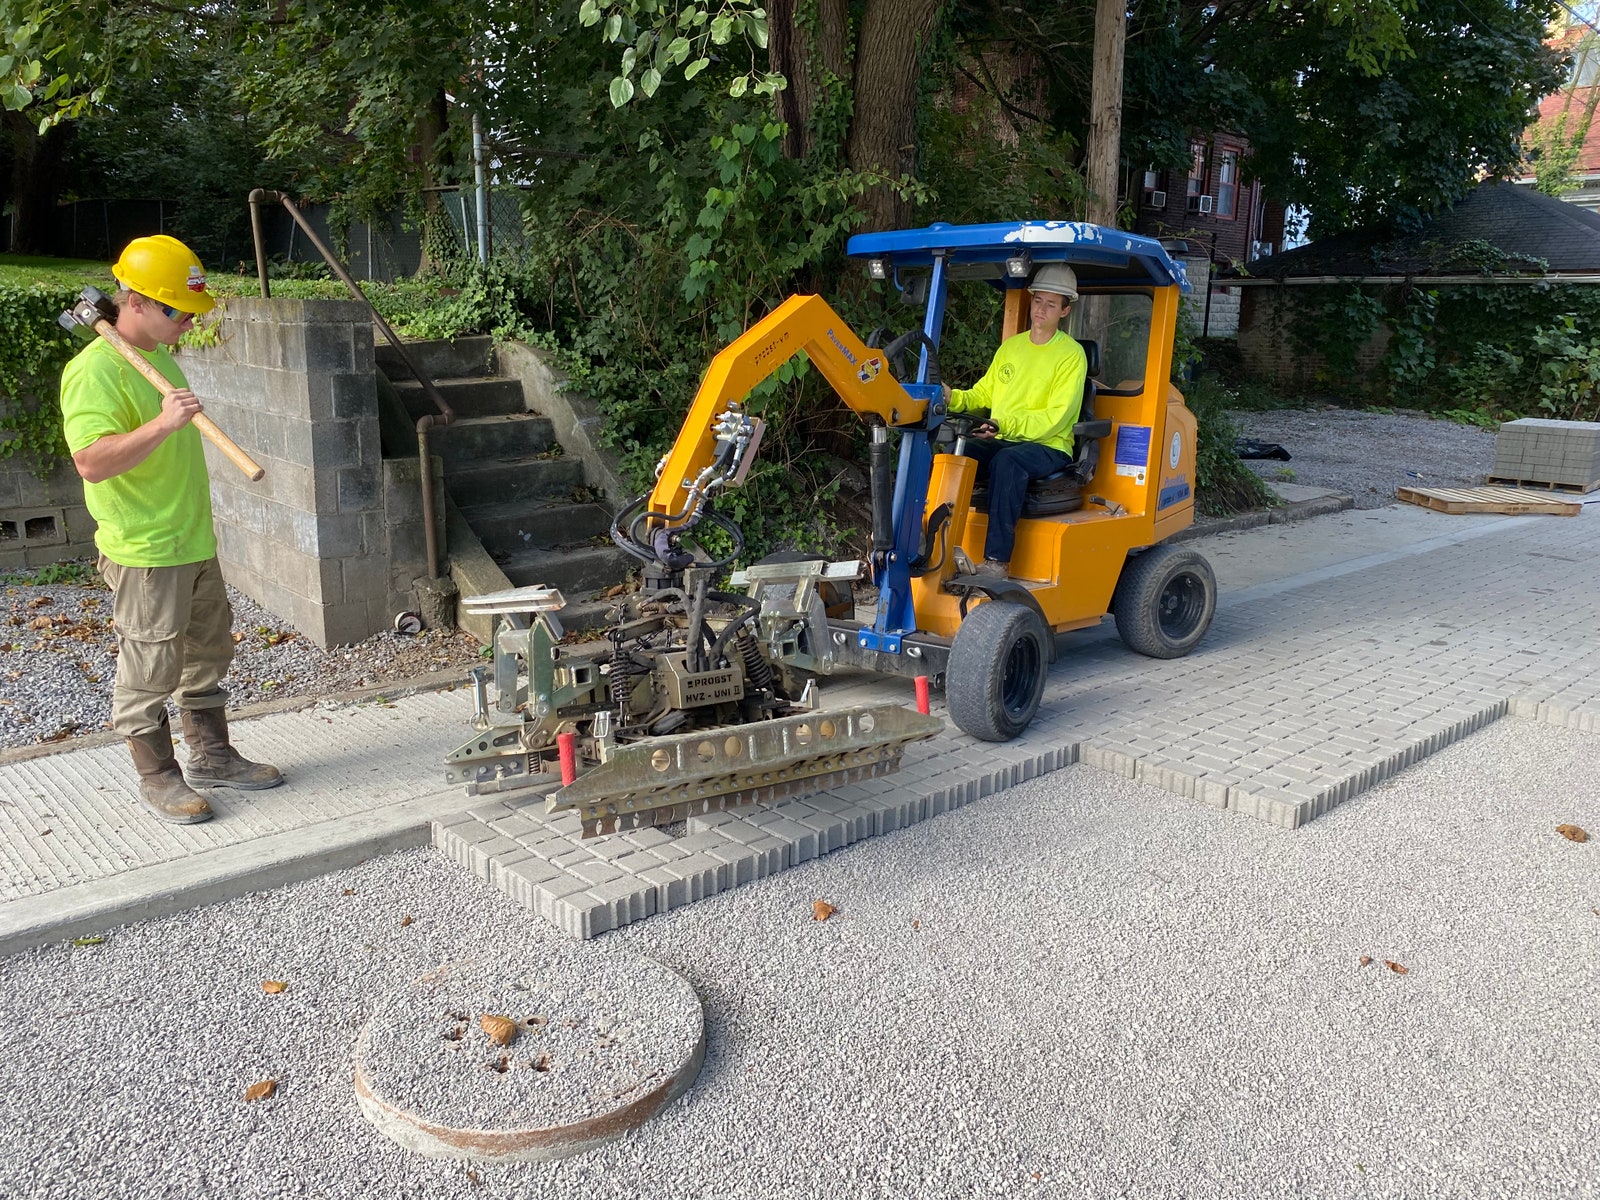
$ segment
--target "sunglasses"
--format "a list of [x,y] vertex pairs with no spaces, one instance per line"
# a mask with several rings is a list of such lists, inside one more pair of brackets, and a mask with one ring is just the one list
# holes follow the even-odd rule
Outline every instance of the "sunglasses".
[[177,308],[159,303],[147,296],[143,298],[155,307],[154,308],[176,324],[191,318],[193,314]]

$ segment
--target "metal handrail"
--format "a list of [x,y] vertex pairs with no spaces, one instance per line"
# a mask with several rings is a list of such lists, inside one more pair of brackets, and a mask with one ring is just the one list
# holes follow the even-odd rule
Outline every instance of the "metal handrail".
[[435,414],[425,414],[416,423],[429,580],[439,578],[439,562],[429,436],[431,429],[452,425],[456,415],[433,381],[413,359],[398,337],[350,275],[298,210],[293,199],[284,193],[257,188],[248,195],[261,296],[270,299],[270,292],[260,214],[261,205],[274,202],[282,204],[300,229],[318,250],[329,268],[367,308],[373,321],[439,411]]

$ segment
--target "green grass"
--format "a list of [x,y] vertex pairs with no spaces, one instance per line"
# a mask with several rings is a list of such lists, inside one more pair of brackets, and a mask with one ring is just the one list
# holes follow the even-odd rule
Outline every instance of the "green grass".
[[6,254],[0,254],[0,286],[26,287],[36,284],[51,286],[68,286],[78,290],[87,285],[95,285],[105,290],[115,286],[108,264],[86,260],[79,260]]
[[[37,284],[80,290],[87,285],[109,292],[117,288],[107,262],[0,254],[0,286],[25,287]],[[409,327],[450,297],[440,289],[445,286],[436,280],[405,280],[394,283],[360,281],[359,286],[383,317],[403,335],[409,333]],[[330,278],[273,278],[268,281],[273,297],[296,299],[350,299],[349,291],[339,280]],[[220,299],[260,296],[259,282],[254,274],[209,274],[208,289]]]

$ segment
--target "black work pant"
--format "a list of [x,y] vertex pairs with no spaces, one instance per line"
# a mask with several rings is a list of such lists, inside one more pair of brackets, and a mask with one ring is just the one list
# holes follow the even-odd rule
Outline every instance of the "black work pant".
[[989,483],[988,521],[984,558],[1009,563],[1013,553],[1016,523],[1021,514],[1029,484],[1033,480],[1046,477],[1070,465],[1071,455],[1054,448],[1032,443],[1007,442],[993,439],[968,438],[965,444],[965,455],[977,461],[975,487]]

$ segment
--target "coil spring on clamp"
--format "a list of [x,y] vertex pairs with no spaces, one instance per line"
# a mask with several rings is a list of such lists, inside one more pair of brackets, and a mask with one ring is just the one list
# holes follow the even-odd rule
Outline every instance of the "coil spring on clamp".
[[756,690],[771,690],[774,679],[774,674],[771,665],[761,652],[757,641],[746,628],[742,628],[737,635],[738,648],[742,657],[748,683]]

